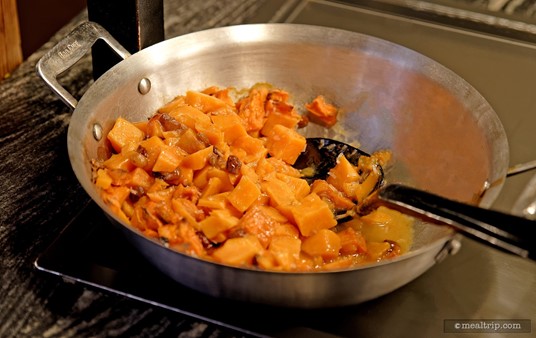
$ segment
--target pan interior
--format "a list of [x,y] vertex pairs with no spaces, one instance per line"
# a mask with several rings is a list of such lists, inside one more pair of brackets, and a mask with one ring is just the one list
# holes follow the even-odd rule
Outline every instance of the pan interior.
[[[95,158],[100,142],[92,137],[93,126],[97,123],[107,132],[117,117],[121,116],[133,121],[142,120],[153,114],[155,110],[179,94],[191,89],[198,90],[211,86],[247,88],[259,82],[267,82],[288,91],[298,108],[320,93],[342,109],[339,125],[329,130],[311,125],[304,130],[305,136],[326,136],[355,144],[367,152],[388,148],[393,154],[392,166],[387,172],[387,181],[405,183],[461,201],[477,202],[484,206],[489,206],[499,192],[508,164],[508,147],[504,130],[494,111],[477,91],[457,75],[430,59],[404,47],[368,36],[330,28],[287,24],[270,24],[230,27],[205,31],[179,37],[157,44],[130,57],[102,76],[84,95],[74,113],[69,130],[68,145],[73,168],[83,187],[104,210],[111,212],[102,201],[91,181],[90,159]],[[442,227],[423,226],[416,232],[414,250],[448,238],[452,232]],[[151,83],[151,91],[143,96],[138,90],[138,82],[148,78]],[[477,198],[486,182],[494,183],[481,200]]]

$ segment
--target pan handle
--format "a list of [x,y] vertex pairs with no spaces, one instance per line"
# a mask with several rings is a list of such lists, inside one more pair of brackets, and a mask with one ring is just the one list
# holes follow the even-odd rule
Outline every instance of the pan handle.
[[96,23],[88,21],[83,23],[77,27],[41,58],[37,63],[36,70],[38,74],[52,90],[55,94],[59,96],[65,104],[74,110],[78,102],[57,80],[57,76],[74,65],[78,61],[91,50],[91,48],[96,41],[100,39],[107,43],[112,50],[119,56],[124,59],[132,55],[112,37],[103,27]]
[[419,215],[439,222],[448,225],[470,237],[505,251],[524,257],[536,260],[536,221],[497,211],[482,208],[450,200],[427,192],[398,184],[389,184],[379,189],[375,197],[376,201],[385,203],[392,207],[398,208],[407,213]]

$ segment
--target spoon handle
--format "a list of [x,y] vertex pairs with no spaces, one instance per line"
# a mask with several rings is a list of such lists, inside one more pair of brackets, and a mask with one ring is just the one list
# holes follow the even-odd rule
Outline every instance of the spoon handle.
[[536,221],[492,210],[482,208],[451,200],[420,190],[397,184],[389,184],[379,190],[377,198],[381,201],[395,207],[401,208],[405,212],[411,212],[448,225],[465,234],[480,241],[516,255],[536,260]]

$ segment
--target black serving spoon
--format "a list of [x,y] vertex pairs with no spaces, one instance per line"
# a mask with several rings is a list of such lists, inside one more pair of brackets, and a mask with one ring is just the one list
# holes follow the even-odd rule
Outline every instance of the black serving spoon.
[[[407,186],[385,182],[382,175],[374,191],[358,208],[360,213],[364,213],[372,206],[384,204],[407,214],[415,215],[450,226],[468,236],[505,251],[536,261],[536,222],[528,219],[455,201],[424,191]],[[360,156],[370,156],[368,153],[342,142],[325,138],[308,138],[306,147],[295,163],[293,167],[308,172],[307,179],[311,181],[326,178],[330,169],[334,167],[340,154],[344,154],[351,164],[357,165]]]

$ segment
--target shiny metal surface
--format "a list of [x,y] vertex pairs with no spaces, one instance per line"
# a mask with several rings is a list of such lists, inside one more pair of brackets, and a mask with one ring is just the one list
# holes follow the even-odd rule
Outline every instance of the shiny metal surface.
[[[494,111],[483,97],[463,79],[431,59],[401,46],[369,36],[341,30],[303,25],[270,24],[230,27],[199,32],[165,41],[129,57],[99,78],[80,100],[71,120],[68,136],[69,152],[74,171],[89,195],[106,211],[110,211],[100,198],[91,181],[90,159],[96,157],[98,143],[92,136],[91,127],[98,122],[106,133],[119,115],[132,120],[141,120],[178,94],[189,89],[201,89],[210,85],[248,87],[258,82],[269,82],[290,92],[297,107],[320,93],[330,98],[343,110],[340,123],[345,128],[329,130],[311,127],[306,130],[307,136],[324,136],[350,141],[359,141],[363,150],[391,149],[394,155],[393,167],[386,173],[389,180],[410,184],[458,200],[473,201],[488,181],[494,183],[480,202],[482,206],[490,205],[500,191],[508,164],[508,146],[504,130]],[[333,306],[359,303],[387,293],[413,280],[435,264],[435,258],[452,237],[452,232],[444,228],[418,223],[412,252],[391,262],[351,270],[325,273],[276,273],[233,268],[201,261],[170,250],[124,226],[123,230],[151,262],[179,282],[211,295],[284,306],[310,307]],[[138,82],[145,77],[151,81],[151,91],[144,96],[138,92]]]

